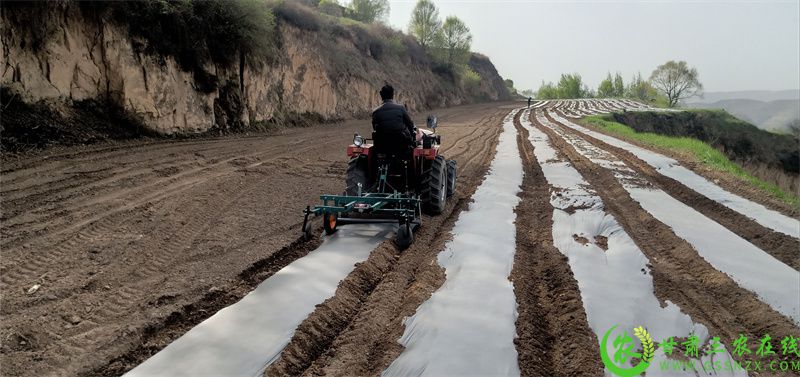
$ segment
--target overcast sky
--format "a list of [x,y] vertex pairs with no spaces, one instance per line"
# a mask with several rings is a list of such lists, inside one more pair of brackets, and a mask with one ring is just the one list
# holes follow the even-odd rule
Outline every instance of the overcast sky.
[[[513,79],[518,89],[537,89],[542,81],[557,81],[561,73],[579,72],[589,86],[595,89],[608,72],[620,72],[627,82],[636,71],[648,78],[654,68],[669,60],[683,60],[697,68],[706,91],[779,90],[800,88],[800,0],[735,2],[657,1],[546,1],[434,0],[442,19],[449,15],[456,15],[469,26],[473,34],[473,50],[489,56],[502,76]],[[387,22],[394,27],[406,31],[415,0],[390,0],[391,12]]]

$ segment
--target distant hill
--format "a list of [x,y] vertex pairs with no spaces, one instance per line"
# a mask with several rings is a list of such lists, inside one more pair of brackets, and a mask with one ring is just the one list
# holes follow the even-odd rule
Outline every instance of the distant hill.
[[702,98],[698,97],[694,97],[690,98],[685,101],[687,104],[692,103],[704,103],[708,104],[724,100],[739,99],[746,99],[767,102],[779,100],[796,100],[800,99],[800,89],[790,89],[792,90],[768,91],[764,90],[744,91],[716,92],[705,92]]
[[749,122],[757,126],[762,129],[779,132],[783,132],[787,130],[787,126],[795,119],[800,119],[800,99],[783,99],[766,101],[750,99],[725,99],[710,103],[687,103],[686,106],[692,108],[723,109],[729,113],[741,119]]

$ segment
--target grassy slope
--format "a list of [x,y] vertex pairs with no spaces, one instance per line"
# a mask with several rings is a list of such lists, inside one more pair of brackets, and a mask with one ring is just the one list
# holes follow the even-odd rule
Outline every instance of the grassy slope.
[[777,186],[754,177],[740,166],[730,160],[719,151],[708,144],[697,139],[686,137],[673,137],[660,135],[652,133],[640,133],[625,125],[613,121],[609,115],[597,115],[584,118],[585,121],[592,125],[624,139],[640,142],[649,145],[668,149],[691,155],[702,163],[713,169],[731,174],[753,186],[795,207],[800,208],[800,199],[795,195],[786,192]]

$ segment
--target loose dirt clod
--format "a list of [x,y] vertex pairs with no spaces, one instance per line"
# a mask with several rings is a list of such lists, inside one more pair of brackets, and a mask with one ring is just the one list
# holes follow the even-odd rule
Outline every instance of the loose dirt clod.
[[34,284],[25,292],[30,295],[35,293],[40,289],[41,285],[39,284]]
[[603,250],[605,251],[608,250],[608,238],[604,236],[600,235],[596,235],[594,239],[595,239],[595,244]]
[[572,236],[575,241],[582,244],[582,245],[586,245],[590,242],[589,241],[586,237],[580,236],[576,234],[573,234]]

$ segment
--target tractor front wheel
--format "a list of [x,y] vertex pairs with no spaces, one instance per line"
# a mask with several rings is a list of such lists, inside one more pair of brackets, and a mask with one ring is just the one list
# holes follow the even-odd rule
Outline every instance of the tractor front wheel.
[[334,213],[329,213],[327,212],[323,214],[323,227],[327,235],[331,235],[337,231],[338,214]]

